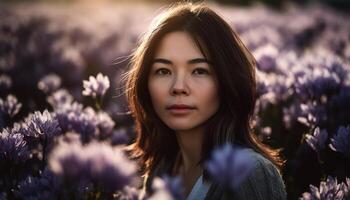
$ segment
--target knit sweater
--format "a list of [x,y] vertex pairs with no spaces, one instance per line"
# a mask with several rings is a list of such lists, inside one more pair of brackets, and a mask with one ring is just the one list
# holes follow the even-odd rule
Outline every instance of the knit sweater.
[[[249,151],[255,160],[255,165],[252,171],[248,177],[240,184],[236,190],[234,190],[232,199],[237,200],[283,200],[287,199],[287,196],[284,183],[280,174],[276,167],[268,160],[261,155],[257,153],[251,149],[247,150]],[[206,196],[205,200],[215,200],[213,199],[224,200],[229,199],[228,194],[224,192],[223,188],[219,184],[213,183],[210,188]]]
[[[239,200],[283,200],[287,199],[287,196],[284,183],[280,174],[276,167],[268,160],[264,157],[251,149],[246,149],[252,156],[255,161],[255,165],[253,169],[246,179],[230,194],[227,193],[221,185],[214,182],[213,181],[205,197],[205,200],[226,200],[230,199]],[[146,191],[150,191],[150,184],[152,180],[155,175],[146,178],[144,187],[145,187]],[[169,163],[167,167],[171,167],[173,163]]]

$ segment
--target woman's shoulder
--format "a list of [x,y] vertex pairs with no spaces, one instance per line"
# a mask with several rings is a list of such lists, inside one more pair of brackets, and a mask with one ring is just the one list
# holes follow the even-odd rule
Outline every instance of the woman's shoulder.
[[254,166],[251,171],[247,178],[242,182],[235,192],[238,199],[269,199],[273,200],[286,199],[286,192],[284,183],[281,175],[279,171],[275,165],[269,160],[259,153],[255,152],[252,148],[247,148],[242,151],[247,151],[249,155],[254,161]]
[[[250,148],[243,148],[242,151],[246,151],[246,156],[250,156],[253,160],[254,165],[251,170],[249,174],[240,184],[233,192],[234,200],[248,200],[252,199],[265,200],[283,200],[287,199],[287,196],[284,183],[281,175],[279,171],[275,165],[269,160],[260,154],[256,152]],[[224,188],[217,184],[212,184],[211,188],[210,188],[206,199],[229,199],[233,196],[231,192],[229,196],[224,190]]]
[[278,171],[277,167],[269,160],[259,153],[250,148],[245,148],[241,150],[244,151],[246,151],[248,155],[252,158],[255,164],[253,170],[253,171],[266,170]]

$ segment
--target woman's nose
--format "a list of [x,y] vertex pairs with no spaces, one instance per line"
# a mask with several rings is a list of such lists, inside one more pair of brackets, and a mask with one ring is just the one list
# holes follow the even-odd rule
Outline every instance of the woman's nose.
[[171,94],[173,95],[177,95],[182,94],[187,95],[189,94],[189,90],[187,86],[187,84],[185,78],[186,77],[180,77],[178,76],[174,78],[174,80],[171,90]]

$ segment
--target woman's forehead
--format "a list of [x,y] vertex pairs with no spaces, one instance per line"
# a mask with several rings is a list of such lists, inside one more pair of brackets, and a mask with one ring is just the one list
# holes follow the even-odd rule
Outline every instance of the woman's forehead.
[[197,45],[195,41],[190,34],[187,33],[183,31],[178,31],[174,32],[171,32],[167,34],[162,38],[161,39],[157,48],[156,49],[155,54],[155,58],[160,57],[166,58],[165,57],[171,58],[171,57],[175,58],[179,57],[184,58],[188,57],[189,59],[194,57],[199,58],[204,58],[204,56]]

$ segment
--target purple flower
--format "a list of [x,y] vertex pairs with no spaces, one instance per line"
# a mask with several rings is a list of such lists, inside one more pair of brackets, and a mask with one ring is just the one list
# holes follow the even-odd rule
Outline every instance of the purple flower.
[[113,129],[115,125],[115,123],[107,113],[101,111],[97,113],[96,117],[97,125],[99,129],[100,133],[98,134],[103,138],[105,138],[112,135]]
[[305,135],[306,139],[305,139],[308,145],[317,152],[318,152],[323,149],[324,149],[326,144],[325,144],[328,138],[328,132],[325,130],[321,130],[319,129],[321,128],[317,127],[312,135],[311,134],[307,134]]
[[[292,88],[294,88],[294,100],[293,104],[300,107],[301,112],[296,114],[293,118],[306,125],[312,128],[316,126],[329,127],[337,126],[340,124],[347,124],[346,119],[349,119],[349,115],[347,111],[349,107],[349,82],[348,77],[350,66],[337,57],[330,54],[330,52],[322,50],[315,53],[309,53],[299,57],[294,58],[297,62],[290,68],[289,76],[294,77]],[[287,67],[285,71],[289,70]]]
[[26,141],[25,142],[24,137],[22,134],[13,132],[6,129],[2,129],[4,130],[0,133],[0,162],[6,162],[10,161],[16,163],[21,163],[26,161],[30,157],[30,153],[28,149]]
[[25,123],[23,123],[24,128],[26,131],[26,135],[31,137],[43,139],[41,140],[50,140],[55,136],[60,134],[61,132],[58,121],[55,116],[55,115],[50,113],[46,110],[42,113],[38,111],[34,112],[34,114],[30,114],[25,120]]
[[283,75],[267,74],[263,72],[259,72],[258,75],[258,84],[259,99],[261,102],[262,109],[264,110],[268,103],[275,104],[277,104],[286,100],[291,96],[293,92],[291,89],[291,85],[293,84],[293,80],[289,77],[287,77]]
[[284,124],[287,129],[291,129],[294,124],[297,120],[297,116],[298,116],[302,115],[300,113],[302,112],[299,105],[293,104],[292,105],[288,107],[284,107],[283,110],[283,120]]
[[90,172],[92,179],[103,186],[111,191],[120,190],[126,185],[134,183],[135,176],[136,170],[136,165],[127,159],[123,153],[123,152],[114,149],[108,145],[106,145],[95,143],[96,144],[91,144],[85,149],[88,156],[87,164],[90,166]]
[[6,114],[10,116],[11,117],[15,116],[19,111],[22,106],[22,104],[20,103],[18,103],[18,101],[16,97],[12,95],[8,95],[6,99],[7,100],[0,99],[0,110],[1,112]]
[[337,133],[332,139],[331,137],[331,144],[328,146],[334,151],[341,152],[348,156],[350,156],[350,125],[346,126],[348,127],[341,126],[338,128]]
[[7,194],[3,192],[4,193],[0,193],[0,200],[7,200],[8,198],[7,199]]
[[345,65],[347,64],[342,63],[338,60],[333,57],[330,57],[334,59],[329,60],[326,66],[329,70],[336,74],[340,79],[343,84],[344,80],[345,82],[349,76],[348,74],[349,72],[348,66]]
[[80,134],[83,141],[87,142],[97,134],[97,123],[95,119],[95,115],[94,111],[86,112],[86,110],[87,109],[83,110],[83,105],[75,102],[72,104],[67,104],[59,108],[55,111],[57,116],[58,121],[64,132],[70,131],[74,131]]
[[303,88],[300,92],[305,92],[311,96],[308,97],[315,98],[319,98],[323,95],[329,95],[337,91],[338,87],[345,84],[349,70],[347,64],[337,57],[330,54],[330,52],[316,49],[314,52],[307,53],[300,58],[296,64],[295,70],[291,69],[293,70],[295,75],[304,74],[301,76],[295,77],[296,81],[296,90]]
[[257,67],[261,70],[266,72],[273,71],[275,67],[276,63],[276,59],[270,55],[262,55],[259,59],[257,63]]
[[327,107],[321,104],[317,104],[314,100],[313,102],[310,101],[306,104],[301,103],[299,106],[300,108],[299,116],[297,117],[297,121],[301,123],[307,125],[305,126],[313,127],[324,123],[327,122],[327,121],[329,117],[327,114]]
[[233,147],[229,144],[225,144],[223,147],[214,150],[211,160],[206,163],[205,166],[212,177],[214,181],[219,183],[231,190],[233,190],[237,188],[245,178],[247,178],[254,166],[254,161],[250,155],[247,151],[241,148],[237,147]]
[[90,107],[83,109],[83,105],[75,102],[72,104],[66,104],[56,109],[55,113],[56,113],[59,123],[62,128],[63,132],[72,131],[77,132],[81,134],[81,138],[84,142],[88,142],[93,138],[100,139],[104,139],[111,136],[113,132],[113,129],[115,124],[114,122],[107,113],[101,111],[97,113]]
[[70,126],[71,129],[81,134],[82,140],[85,142],[87,142],[92,138],[98,135],[98,133],[96,117],[95,113],[92,108],[88,107],[89,108],[85,108],[83,112],[79,113],[73,112],[75,113],[70,113],[70,115],[68,115]]
[[83,147],[78,143],[63,143],[51,152],[52,153],[49,158],[49,164],[53,172],[69,180],[78,181],[84,177],[84,176],[88,176],[88,170],[86,164],[86,160],[87,160],[86,156],[83,152]]
[[255,50],[254,53],[254,54],[257,59],[257,66],[259,70],[266,72],[275,72],[277,63],[276,62],[276,57],[278,57],[278,50],[275,46],[271,44],[267,44],[267,45],[262,46]]
[[181,177],[177,176],[178,177],[170,177],[166,175],[162,177],[164,181],[166,187],[170,192],[174,198],[178,200],[182,199],[186,199],[183,197],[185,197],[184,192],[182,188],[183,188],[182,181]]
[[257,75],[257,96],[259,97],[269,92],[269,88],[267,87],[269,87],[267,81],[265,80],[267,75],[265,75],[265,73],[258,71],[256,71]]
[[184,200],[185,196],[183,188],[182,181],[181,177],[178,176],[174,177],[170,177],[166,175],[161,178],[157,177],[153,180],[152,187],[155,191],[153,195],[148,199],[153,200],[159,200],[163,199],[174,200]]
[[83,83],[84,91],[81,93],[85,96],[91,96],[94,98],[96,98],[96,96],[100,96],[100,97],[104,96],[104,95],[109,87],[110,87],[110,82],[107,76],[104,76],[100,73],[99,73],[96,78],[92,76],[89,77],[89,81],[84,80]]
[[54,109],[56,109],[62,106],[69,104],[71,104],[73,100],[73,96],[66,90],[64,89],[60,89],[55,92],[50,96],[47,99],[47,100]]
[[72,144],[79,143],[81,142],[80,135],[78,133],[74,132],[66,132],[66,133],[59,136],[57,138],[58,143]]
[[140,191],[134,187],[126,186],[125,186],[122,191],[117,192],[116,197],[119,200],[141,200],[145,199],[140,197],[140,192],[142,191]]
[[67,179],[70,183],[78,184],[82,181],[91,181],[108,193],[113,192],[117,190],[121,190],[124,186],[135,183],[136,166],[133,162],[129,161],[120,149],[116,149],[106,144],[93,142],[83,147],[80,143],[69,144],[61,143],[53,152],[49,160],[49,164],[53,172],[58,175],[63,177],[67,182]]
[[62,191],[61,192],[62,186],[62,182],[59,177],[56,176],[51,172],[46,167],[43,173],[41,173],[40,177],[35,177],[29,176],[24,180],[18,184],[18,190],[14,193],[16,193],[16,197],[22,199],[35,199],[39,200],[52,199],[52,200],[59,199],[59,196]]
[[309,74],[302,77],[297,77],[296,79],[295,86],[295,90],[296,94],[303,98],[301,99],[304,100],[316,100],[321,101],[322,96],[328,96],[336,94],[339,89],[341,85],[340,78],[334,74],[330,73],[330,72],[325,70],[315,69],[316,72],[313,74]]
[[127,133],[127,130],[124,128],[120,128],[122,129],[119,129],[113,132],[111,139],[112,145],[119,145],[126,144],[128,143],[130,139]]
[[38,88],[46,94],[50,94],[58,89],[61,85],[61,81],[60,77],[54,74],[49,74],[42,78],[38,83]]
[[[328,176],[327,180],[324,182],[323,180],[320,184],[320,187],[318,188],[312,185],[310,185],[310,193],[308,192],[303,193],[301,198],[298,199],[303,200],[345,200],[350,186],[343,183],[338,184],[336,179],[335,179],[330,176]],[[349,185],[349,179],[347,179],[348,183]]]
[[[70,104],[63,104],[59,106],[55,109],[55,113],[57,118],[59,122],[59,124],[62,130],[62,132],[66,132],[73,129],[72,121],[76,121],[73,119],[80,115],[83,111],[83,105],[79,103],[75,102],[74,102]],[[78,132],[80,131],[75,131]]]

